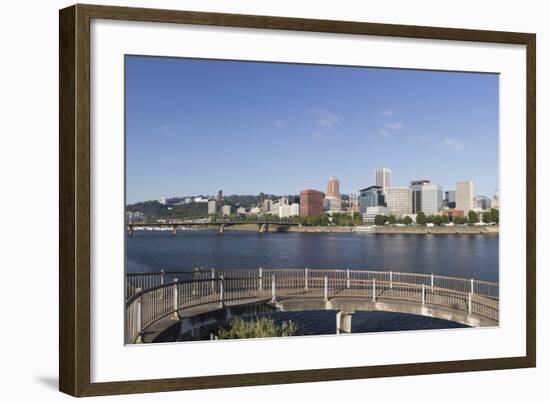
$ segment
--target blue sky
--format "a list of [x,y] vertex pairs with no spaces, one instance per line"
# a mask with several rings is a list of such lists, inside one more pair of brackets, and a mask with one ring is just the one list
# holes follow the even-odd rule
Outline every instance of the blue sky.
[[371,68],[126,56],[126,155],[127,203],[195,194],[214,194],[221,188],[225,194],[294,194],[308,187],[326,191],[326,182],[332,174],[339,179],[342,193],[353,193],[374,183],[374,168],[381,167],[391,168],[393,185],[406,185],[413,179],[430,179],[447,189],[453,189],[457,180],[473,180],[475,193],[491,196],[498,185],[498,75]]

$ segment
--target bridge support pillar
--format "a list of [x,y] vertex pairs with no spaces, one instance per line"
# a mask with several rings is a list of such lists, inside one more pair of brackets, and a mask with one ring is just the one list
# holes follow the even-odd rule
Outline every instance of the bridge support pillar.
[[129,236],[133,236],[134,232],[134,231],[133,227],[129,227],[128,230],[128,234]]
[[172,228],[172,235],[175,236],[177,235],[177,227],[175,224]]
[[352,317],[353,313],[343,312],[344,311],[339,311],[336,315],[336,334],[347,334],[351,333],[351,327]]
[[219,227],[218,234],[221,235],[224,233],[224,224],[221,224]]
[[259,225],[259,233],[265,233],[269,231],[269,225],[265,223],[263,223]]

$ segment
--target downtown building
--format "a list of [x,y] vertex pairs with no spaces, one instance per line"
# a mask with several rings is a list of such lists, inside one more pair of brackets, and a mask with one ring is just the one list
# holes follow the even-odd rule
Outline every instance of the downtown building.
[[360,190],[358,199],[359,205],[360,213],[366,213],[368,207],[372,207],[385,206],[385,197],[381,186],[374,185]]
[[443,191],[441,186],[433,183],[429,180],[416,180],[411,182],[409,187],[411,191],[412,199],[412,213],[417,214],[421,212],[427,216],[437,214],[442,209],[443,201]]
[[467,215],[469,211],[474,209],[474,187],[472,181],[460,181],[456,183],[456,209],[461,210]]
[[391,186],[387,188],[385,198],[386,206],[391,213],[398,217],[408,214],[412,214],[412,192],[410,188],[406,187],[391,187]]
[[386,193],[387,189],[387,188],[391,186],[391,177],[392,173],[390,169],[386,168],[379,168],[375,169],[375,178],[376,186],[381,187],[383,193]]
[[212,199],[208,201],[208,215],[216,215],[218,210],[218,204],[216,200],[214,199]]
[[333,176],[331,176],[328,181],[327,186],[326,205],[326,209],[332,212],[340,212],[342,209],[342,204],[340,190],[339,180]]
[[312,216],[316,216],[320,215],[323,211],[323,205],[325,196],[323,192],[311,189],[307,189],[299,193],[300,194],[299,215],[303,217]]
[[456,208],[456,191],[454,190],[448,190],[450,191],[445,191],[444,206],[445,206],[452,209]]

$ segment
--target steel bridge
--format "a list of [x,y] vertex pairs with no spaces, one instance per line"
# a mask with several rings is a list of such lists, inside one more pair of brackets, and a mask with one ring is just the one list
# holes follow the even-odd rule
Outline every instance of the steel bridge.
[[183,227],[217,227],[219,234],[223,234],[225,227],[240,225],[257,225],[259,233],[269,232],[269,226],[284,227],[299,226],[299,223],[289,222],[263,221],[231,221],[216,221],[208,222],[202,221],[192,222],[194,221],[186,222],[154,222],[130,223],[126,224],[126,228],[129,235],[132,236],[135,229],[144,228],[170,228],[173,235],[177,235],[177,229]]

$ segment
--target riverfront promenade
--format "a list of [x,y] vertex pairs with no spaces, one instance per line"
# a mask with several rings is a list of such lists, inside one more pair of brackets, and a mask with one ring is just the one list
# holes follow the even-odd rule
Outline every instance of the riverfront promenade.
[[236,316],[253,313],[255,308],[259,311],[288,311],[333,310],[338,311],[335,326],[335,333],[352,333],[352,316],[355,311],[375,311],[398,312],[439,318],[471,326],[496,326],[499,320],[499,288],[498,283],[462,278],[425,274],[343,269],[259,269],[241,269],[127,274],[126,279],[126,343],[166,341],[165,332],[172,331],[171,341],[182,335],[194,332],[204,326],[219,325]]

